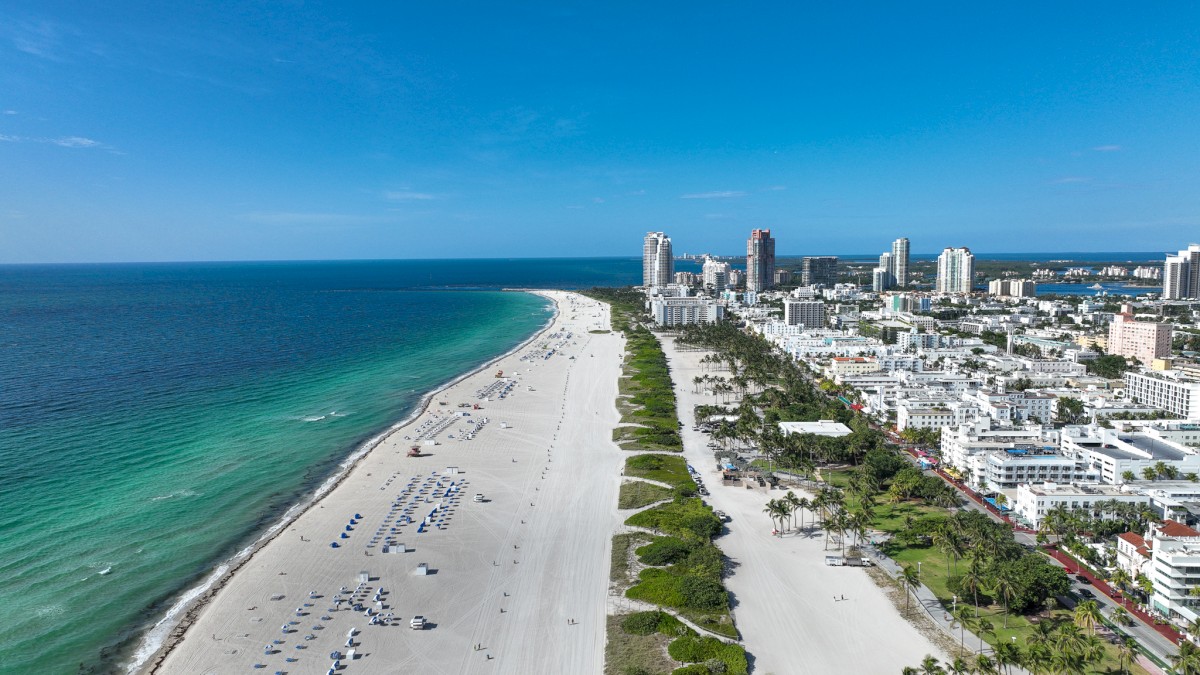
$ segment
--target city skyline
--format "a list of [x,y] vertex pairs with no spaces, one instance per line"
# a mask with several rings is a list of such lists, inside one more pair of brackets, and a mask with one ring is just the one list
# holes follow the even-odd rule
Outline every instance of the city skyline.
[[780,235],[780,256],[884,251],[897,232],[912,238],[915,255],[966,241],[975,252],[1174,250],[1200,225],[1200,177],[1192,151],[1200,137],[1189,111],[1200,108],[1200,92],[1191,84],[1200,61],[1200,7],[1174,4],[1149,12],[1117,3],[1019,9],[964,6],[771,7],[747,13],[704,2],[682,14],[667,7],[623,7],[479,6],[466,13],[445,6],[337,7],[313,3],[276,8],[233,2],[168,10],[121,2],[96,7],[54,2],[0,9],[0,263],[409,258],[627,256],[629,239],[657,229],[676,233],[676,250],[735,254],[749,229],[770,229]]

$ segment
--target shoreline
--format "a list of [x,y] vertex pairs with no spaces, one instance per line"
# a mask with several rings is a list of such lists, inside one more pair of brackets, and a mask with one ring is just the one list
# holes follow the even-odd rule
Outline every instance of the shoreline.
[[307,497],[289,507],[284,514],[251,543],[217,565],[215,569],[197,584],[184,590],[158,621],[142,631],[130,658],[124,668],[126,673],[155,674],[166,659],[181,642],[210,602],[254,556],[274,540],[298,519],[310,511],[337,489],[372,452],[395,434],[427,412],[432,401],[439,394],[529,346],[553,327],[560,316],[558,302],[543,289],[502,289],[506,291],[531,293],[549,301],[552,310],[546,322],[527,338],[505,352],[454,377],[425,393],[410,413],[358,446],[338,464],[338,469]]

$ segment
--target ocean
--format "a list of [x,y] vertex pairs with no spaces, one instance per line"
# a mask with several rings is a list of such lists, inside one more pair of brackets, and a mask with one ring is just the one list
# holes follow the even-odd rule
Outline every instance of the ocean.
[[505,287],[575,288],[640,282],[640,259],[419,261],[0,266],[0,673],[114,672],[123,670],[141,633],[222,562],[255,540],[287,510],[323,484],[357,447],[411,413],[425,393],[517,345],[547,322],[551,306],[532,294],[499,291]]

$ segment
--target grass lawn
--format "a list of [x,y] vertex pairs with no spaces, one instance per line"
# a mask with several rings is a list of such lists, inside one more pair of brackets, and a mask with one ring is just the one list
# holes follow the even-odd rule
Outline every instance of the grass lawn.
[[622,675],[636,668],[640,668],[649,673],[662,674],[669,673],[682,664],[671,659],[667,654],[667,646],[673,638],[660,633],[654,633],[647,635],[635,635],[625,632],[621,627],[622,616],[607,616],[607,639],[605,649],[605,675]]
[[[898,564],[919,566],[922,583],[931,589],[942,602],[948,613],[953,606],[953,594],[946,588],[947,572],[953,573],[954,567],[953,561],[947,566],[947,557],[934,547],[901,549],[888,553]],[[1008,616],[1006,628],[1003,604],[997,603],[979,608],[979,616],[992,623],[992,631],[983,636],[986,641],[993,645],[1016,638],[1016,643],[1024,649],[1027,645],[1027,638],[1032,632],[1034,623],[1043,619],[1045,612],[1040,612],[1026,616],[1015,614]],[[1116,646],[1105,642],[1106,659],[1088,672],[1093,673],[1115,673],[1119,672]],[[1056,610],[1050,614],[1052,618],[1070,620],[1070,611]],[[977,652],[980,646],[977,640],[968,640],[966,646],[968,650]],[[960,573],[965,569],[966,561],[959,559],[958,564]],[[972,605],[959,597],[959,607]],[[1135,665],[1133,669],[1134,674],[1146,672]],[[984,597],[981,593],[981,602],[987,602]]]
[[641,481],[625,481],[620,487],[618,502],[618,509],[631,509],[638,508],[652,504],[656,502],[672,498],[675,494],[672,489]]
[[693,482],[687,470],[686,460],[680,456],[657,454],[645,454],[627,458],[625,464],[625,475],[659,481],[672,485],[687,484]]

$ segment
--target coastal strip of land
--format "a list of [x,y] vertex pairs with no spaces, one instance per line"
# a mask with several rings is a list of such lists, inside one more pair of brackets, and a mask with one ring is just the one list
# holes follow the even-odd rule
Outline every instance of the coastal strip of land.
[[622,456],[610,438],[618,417],[614,403],[623,338],[609,331],[608,306],[570,293],[544,292],[558,307],[552,324],[524,346],[432,395],[426,409],[363,456],[343,480],[240,565],[190,615],[190,620],[143,670],[150,673],[286,672],[290,673],[367,672],[474,673],[600,672],[603,668],[610,534],[618,520],[614,510]]

